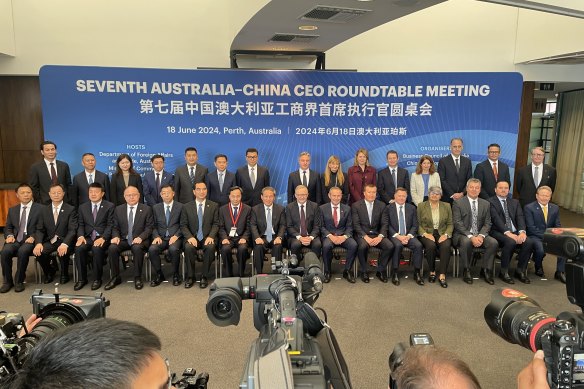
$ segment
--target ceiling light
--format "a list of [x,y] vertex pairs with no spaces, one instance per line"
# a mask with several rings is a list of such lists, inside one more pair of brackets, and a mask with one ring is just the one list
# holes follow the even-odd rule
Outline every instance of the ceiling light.
[[311,25],[302,25],[304,26],[299,26],[298,29],[304,31],[310,31],[317,30],[318,28],[317,26]]

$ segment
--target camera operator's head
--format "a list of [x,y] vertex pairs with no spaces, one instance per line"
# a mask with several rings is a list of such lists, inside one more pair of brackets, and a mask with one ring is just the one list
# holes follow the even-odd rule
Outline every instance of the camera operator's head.
[[167,364],[159,353],[161,346],[159,338],[145,327],[134,323],[111,319],[94,319],[78,323],[53,333],[36,345],[9,388],[14,389],[34,388],[38,389],[101,388],[112,387],[157,389],[170,387],[170,376]]
[[453,353],[443,349],[432,346],[409,347],[403,354],[403,363],[393,372],[397,388],[402,389],[481,389],[479,382],[466,363]]

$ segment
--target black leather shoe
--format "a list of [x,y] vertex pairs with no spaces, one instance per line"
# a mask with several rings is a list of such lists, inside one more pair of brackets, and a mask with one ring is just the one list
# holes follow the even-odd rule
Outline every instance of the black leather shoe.
[[513,279],[509,276],[508,272],[504,271],[506,272],[500,272],[499,274],[499,278],[504,282],[508,284],[514,284],[514,283]]
[[54,280],[54,273],[50,273],[45,276],[44,284],[49,284],[53,282]]
[[17,283],[15,286],[14,290],[18,293],[24,291],[25,288],[23,283]]
[[99,289],[102,285],[102,280],[96,280],[92,283],[91,288],[91,290],[95,290]]
[[446,288],[448,287],[448,283],[447,283],[446,279],[438,279],[439,283],[442,288]]
[[348,270],[344,270],[343,273],[343,278],[347,280],[350,283],[355,283],[356,281],[354,276],[352,272]]
[[325,283],[329,283],[331,279],[331,276],[329,272],[325,272],[323,276],[323,282]]
[[484,273],[484,278],[485,282],[491,285],[494,285],[494,281],[492,277],[491,272],[490,270],[485,269],[483,273]]
[[515,278],[516,278],[521,282],[525,284],[530,284],[530,279],[527,277],[525,272],[517,271],[515,273]]
[[191,288],[193,286],[194,282],[193,278],[188,278],[185,280],[184,287],[187,288]]
[[395,286],[399,286],[400,284],[399,277],[396,269],[393,270],[392,278],[392,282]]
[[473,279],[471,274],[470,269],[467,268],[463,270],[463,278],[464,282],[470,285],[471,284],[473,284]]
[[105,285],[104,290],[109,290],[114,289],[117,285],[121,284],[121,279],[118,275],[118,277],[114,277]]
[[73,289],[76,291],[81,290],[87,283],[87,281],[85,281],[81,280],[81,281],[76,282]]
[[369,283],[370,279],[369,280],[369,276],[367,272],[362,272],[361,274],[361,278],[364,283]]
[[153,287],[159,286],[165,279],[163,275],[160,273],[158,273],[155,279],[152,279],[150,283],[150,286]]
[[386,283],[388,282],[388,279],[384,272],[376,272],[376,276],[381,282]]
[[199,285],[201,289],[203,289],[207,287],[208,285],[208,281],[206,277],[202,277],[200,283],[200,285]]
[[69,282],[69,280],[70,280],[68,275],[62,275],[60,278],[59,283],[61,284],[65,284]]
[[554,278],[565,284],[566,283],[566,279],[565,272],[562,272],[556,271],[554,275]]
[[424,286],[424,281],[418,269],[414,273],[414,277],[413,277],[416,283],[420,286]]
[[139,277],[135,277],[134,284],[135,289],[140,290],[144,287],[142,279]]
[[7,293],[13,286],[13,284],[5,283],[0,287],[0,293]]
[[544,278],[545,276],[543,269],[544,268],[536,268],[535,271],[535,275],[541,278]]
[[173,277],[173,286],[177,286],[180,285],[181,281],[179,276],[177,275],[179,274],[174,274]]
[[437,278],[435,272],[434,274],[430,274],[428,280],[431,283],[435,283],[435,282]]

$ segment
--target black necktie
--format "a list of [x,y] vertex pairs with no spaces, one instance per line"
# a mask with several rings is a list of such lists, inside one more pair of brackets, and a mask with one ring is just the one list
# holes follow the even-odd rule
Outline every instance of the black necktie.
[[160,173],[156,173],[156,198],[158,199],[160,196],[160,188],[161,184],[160,177]]
[[306,175],[306,171],[303,171],[303,173],[302,184],[307,187],[308,185],[307,177]]
[[16,238],[17,242],[21,242],[23,239],[25,234],[26,228],[26,224],[27,220],[26,215],[26,210],[27,206],[22,206],[22,212],[19,224],[19,230]]
[[301,205],[300,208],[301,208],[300,217],[300,235],[303,236],[303,237],[309,235],[307,234],[306,221],[306,217],[304,209],[304,205]]
[[50,164],[51,177],[51,181],[53,185],[54,185],[58,184],[58,180],[57,175],[54,164],[52,161]]

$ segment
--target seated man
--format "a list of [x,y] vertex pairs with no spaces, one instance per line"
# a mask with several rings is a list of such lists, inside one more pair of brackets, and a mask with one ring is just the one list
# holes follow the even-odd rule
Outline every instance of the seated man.
[[132,251],[134,262],[134,288],[138,290],[143,289],[142,272],[143,260],[150,243],[149,239],[152,233],[153,225],[152,209],[147,205],[140,203],[140,194],[137,187],[129,186],[124,191],[124,197],[126,204],[119,205],[115,209],[111,243],[108,252],[108,259],[112,272],[112,277],[108,283],[104,287],[105,290],[110,290],[121,284],[121,280],[119,267],[120,256],[121,252],[128,250]]
[[93,267],[95,274],[95,278],[91,286],[92,291],[100,288],[102,284],[103,268],[107,256],[107,252],[112,235],[114,204],[104,199],[105,193],[105,189],[99,182],[95,182],[89,185],[88,192],[89,201],[81,204],[78,210],[78,219],[79,223],[77,232],[78,238],[75,246],[75,259],[77,268],[79,272],[79,279],[74,288],[76,291],[81,289],[88,283],[87,272],[87,255],[91,250],[93,257]]
[[491,272],[494,266],[494,257],[498,247],[497,241],[489,235],[491,227],[490,204],[487,200],[478,197],[481,192],[481,181],[475,178],[471,178],[467,182],[466,190],[468,194],[459,200],[455,200],[452,208],[454,228],[453,242],[454,246],[459,248],[463,271],[463,280],[467,283],[472,285],[473,279],[470,270],[470,265],[473,252],[473,248],[484,248],[482,275],[483,275],[486,282],[492,285],[494,282]]
[[377,272],[376,276],[384,283],[388,282],[386,271],[389,259],[393,251],[394,247],[390,240],[385,236],[388,228],[386,222],[383,217],[384,210],[386,206],[382,201],[376,199],[377,193],[377,189],[375,185],[370,184],[365,186],[364,191],[364,198],[354,203],[351,211],[355,239],[358,245],[357,254],[360,263],[361,271],[361,278],[363,282],[369,283],[369,276],[367,270],[367,260],[369,248],[375,247],[380,250],[379,258],[377,262]]
[[351,269],[355,259],[357,248],[357,242],[352,238],[353,233],[351,209],[348,205],[341,203],[343,195],[341,188],[332,186],[329,190],[328,196],[331,201],[320,206],[322,224],[321,228],[322,244],[322,253],[324,266],[324,277],[323,282],[329,283],[331,276],[331,265],[333,253],[333,248],[339,246],[347,250],[345,266],[343,272],[343,276],[349,283],[355,283],[355,279]]
[[174,189],[169,183],[161,187],[160,195],[162,202],[154,205],[152,209],[154,224],[152,235],[152,244],[148,250],[150,259],[153,269],[156,274],[155,278],[151,280],[150,286],[153,287],[160,285],[165,278],[162,271],[161,264],[160,255],[164,250],[168,250],[168,254],[172,263],[173,269],[173,285],[179,285],[179,274],[180,254],[182,246],[182,233],[180,227],[180,221],[183,205],[174,200]]
[[[23,292],[24,286],[29,259],[33,252],[35,239],[34,234],[40,217],[42,206],[41,204],[33,202],[33,195],[32,188],[27,184],[22,183],[16,189],[16,195],[19,201],[19,204],[9,209],[4,230],[5,239],[5,243],[0,255],[3,274],[3,284],[0,288],[0,293],[6,293],[14,286],[16,292]],[[14,282],[12,271],[12,259],[16,256],[17,258],[16,285]]]
[[418,285],[423,286],[424,282],[420,272],[422,266],[423,250],[423,244],[416,238],[419,227],[416,208],[411,204],[406,202],[408,194],[405,188],[398,187],[395,192],[394,197],[394,202],[389,204],[384,212],[384,216],[387,220],[383,223],[388,226],[388,236],[394,246],[392,258],[392,283],[397,286],[399,283],[398,269],[401,254],[404,247],[408,247],[412,252],[412,261],[414,265],[414,280]]
[[[535,265],[535,274],[539,277],[545,277],[542,265],[545,254],[542,241],[546,228],[561,227],[559,216],[559,207],[555,204],[551,203],[552,191],[550,187],[546,186],[540,186],[536,192],[536,201],[526,205],[524,210],[528,237],[532,238],[534,242],[534,253],[533,257]],[[554,277],[562,283],[566,283],[565,270],[565,258],[558,257]]]
[[51,265],[51,253],[57,250],[57,256],[61,267],[60,284],[66,284],[69,280],[68,272],[69,262],[69,257],[73,251],[73,245],[78,223],[77,213],[73,206],[64,202],[65,192],[61,184],[54,184],[50,186],[49,195],[51,203],[42,208],[40,217],[35,236],[36,245],[33,251],[39,262],[45,275],[45,279],[44,283],[52,283],[55,272],[55,267]]
[[286,217],[288,240],[288,245],[292,255],[296,255],[298,261],[302,260],[302,248],[307,247],[319,257],[321,250],[321,242],[319,238],[321,221],[320,218],[320,212],[317,203],[308,200],[309,194],[308,188],[303,185],[298,185],[295,190],[295,196],[296,200],[288,204],[286,208]]
[[509,191],[509,184],[505,181],[499,181],[496,185],[495,190],[496,196],[489,198],[492,227],[490,232],[491,236],[497,240],[501,249],[501,269],[499,275],[500,279],[509,284],[514,284],[513,279],[509,276],[508,269],[515,249],[519,247],[518,262],[515,272],[515,277],[523,283],[531,283],[526,274],[527,265],[533,250],[533,239],[527,237],[525,220],[521,206],[518,200],[508,197]]
[[196,183],[193,192],[196,199],[184,205],[181,215],[181,231],[184,238],[184,249],[187,275],[185,281],[185,288],[191,288],[195,282],[194,267],[194,263],[198,249],[203,249],[203,269],[200,284],[200,288],[206,288],[210,277],[210,268],[216,252],[216,241],[219,228],[218,209],[218,204],[206,199],[207,193],[206,183],[202,182]]
[[274,188],[268,186],[263,188],[261,196],[262,204],[255,205],[252,209],[250,224],[251,235],[254,243],[253,253],[255,270],[257,274],[263,273],[263,266],[266,250],[271,249],[271,254],[277,261],[281,261],[282,257],[283,246],[286,229],[286,220],[284,207],[278,204],[274,203],[276,193]]
[[231,250],[236,247],[237,249],[237,259],[239,266],[239,277],[243,277],[245,268],[246,261],[248,257],[248,247],[250,236],[249,222],[251,215],[251,208],[240,201],[243,193],[240,187],[235,186],[230,189],[229,199],[230,203],[223,206],[219,209],[219,233],[221,248],[221,255],[226,265],[228,277],[233,277],[232,257]]

